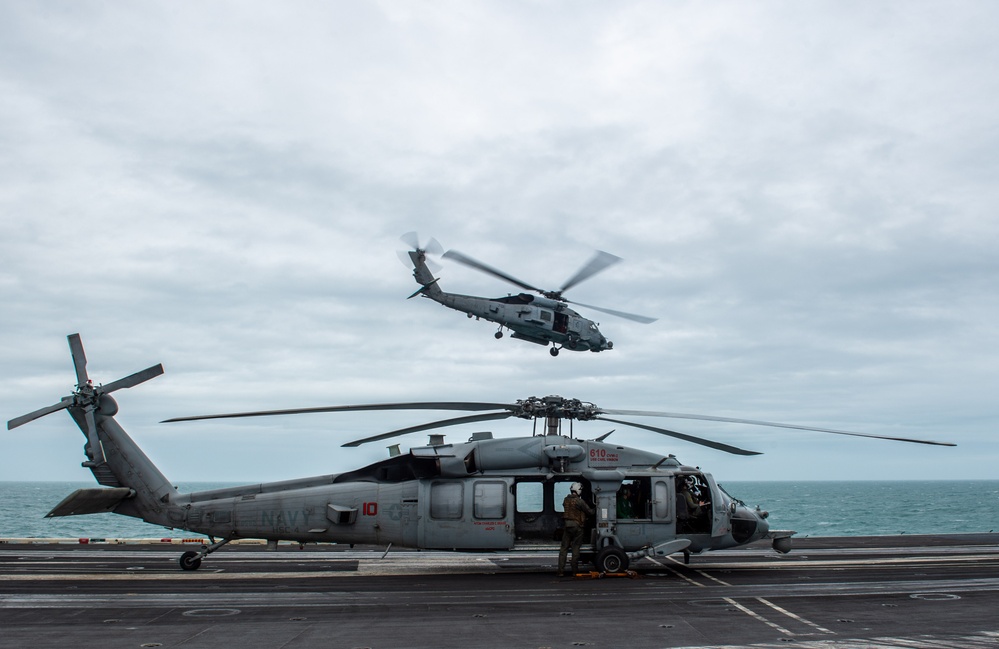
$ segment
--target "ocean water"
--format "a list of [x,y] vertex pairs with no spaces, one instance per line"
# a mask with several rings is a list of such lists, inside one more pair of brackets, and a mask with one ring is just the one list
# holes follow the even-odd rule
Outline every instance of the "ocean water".
[[799,536],[847,536],[999,532],[999,480],[983,481],[848,481],[754,482],[723,482],[721,486],[732,495],[751,506],[759,505],[769,513],[770,528],[795,530]]
[[[999,532],[999,480],[991,481],[968,481],[732,482],[721,484],[731,495],[751,506],[759,505],[770,513],[771,529],[790,529],[805,537]],[[186,533],[145,523],[133,518],[112,514],[101,514],[46,519],[44,515],[75,489],[97,486],[93,483],[44,482],[0,482],[0,538],[182,538]],[[234,483],[182,483],[177,485],[183,492],[230,486]]]
[[[191,535],[180,530],[172,530],[156,525],[149,524],[135,518],[109,513],[51,518],[45,518],[46,514],[76,489],[99,487],[95,482],[0,482],[0,538],[57,538],[61,539],[98,538],[139,538],[143,539],[166,538],[181,538]],[[230,483],[200,482],[196,483],[177,483],[177,487],[183,492],[213,489],[232,485]]]

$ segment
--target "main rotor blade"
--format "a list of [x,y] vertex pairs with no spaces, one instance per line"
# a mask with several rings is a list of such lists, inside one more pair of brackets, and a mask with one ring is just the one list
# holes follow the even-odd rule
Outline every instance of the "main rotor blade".
[[67,336],[77,378],[77,385],[85,385],[89,379],[86,368],[87,361],[80,334],[77,333]]
[[693,436],[666,429],[620,420],[599,416],[596,419],[613,422],[654,432],[708,447],[734,454],[748,456],[761,454],[760,452],[756,452]]
[[116,390],[130,388],[156,377],[165,372],[161,363],[143,370],[135,373],[106,385],[102,386],[103,393],[109,393]]
[[394,410],[456,410],[473,411],[502,409],[512,411],[519,407],[513,404],[486,403],[476,402],[410,402],[403,403],[367,404],[290,409],[193,416],[170,418],[159,423],[166,423],[214,419],[284,415],[331,412]]
[[621,261],[621,258],[603,251],[597,250],[594,256],[569,279],[561,287],[560,292],[564,292],[576,285],[598,273],[610,266]]
[[444,253],[443,257],[451,259],[460,263],[492,275],[525,289],[541,293],[544,292],[538,288],[511,276],[497,269],[487,265],[457,251],[452,249]]
[[504,419],[515,415],[511,412],[480,414],[438,421],[396,430],[343,444],[342,447],[356,447],[369,442],[382,440],[415,432],[469,423],[484,421]]
[[566,300],[566,301],[586,308],[591,309],[641,323],[648,324],[656,321],[658,319],[636,314],[629,313],[581,303],[576,301]]
[[7,422],[7,429],[11,430],[31,421],[60,410],[70,407],[74,400],[72,396],[63,398],[61,402],[37,410],[31,413],[12,419]]
[[886,436],[831,429],[791,424],[744,419],[692,414],[629,410],[600,409],[601,413],[620,415],[665,417],[672,418],[723,422],[764,426],[826,433],[913,443],[942,446],[955,446],[957,444],[909,438]]

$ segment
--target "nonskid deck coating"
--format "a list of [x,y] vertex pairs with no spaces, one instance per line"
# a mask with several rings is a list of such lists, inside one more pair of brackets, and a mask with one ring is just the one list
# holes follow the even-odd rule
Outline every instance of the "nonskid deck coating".
[[442,647],[792,647],[826,649],[861,647],[999,647],[999,534],[797,539],[793,553],[781,556],[763,542],[739,549],[695,555],[686,566],[680,556],[635,562],[638,579],[556,578],[553,551],[482,553],[423,552],[339,546],[281,546],[275,553],[251,545],[226,548],[208,557],[198,572],[181,572],[176,562],[182,546],[0,544],[0,647],[220,647]]

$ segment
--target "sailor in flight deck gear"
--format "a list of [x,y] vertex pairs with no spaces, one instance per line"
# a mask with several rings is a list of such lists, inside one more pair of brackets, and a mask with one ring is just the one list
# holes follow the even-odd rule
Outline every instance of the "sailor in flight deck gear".
[[578,570],[579,553],[584,534],[586,518],[594,514],[594,510],[581,497],[583,487],[581,483],[575,482],[570,487],[570,492],[563,501],[563,516],[565,524],[559,556],[557,576],[563,576],[568,552],[571,545],[572,554],[571,568],[574,575]]

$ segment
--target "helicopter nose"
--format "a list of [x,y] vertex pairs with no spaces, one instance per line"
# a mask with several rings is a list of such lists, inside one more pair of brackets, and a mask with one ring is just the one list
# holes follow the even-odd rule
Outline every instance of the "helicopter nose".
[[769,512],[757,510],[753,514],[757,516],[758,521],[757,528],[757,533],[760,539],[766,537],[769,531],[769,523],[767,519]]
[[740,543],[748,543],[765,537],[769,531],[768,513],[759,509],[753,510],[743,505],[738,505],[732,515],[732,534],[734,539]]

